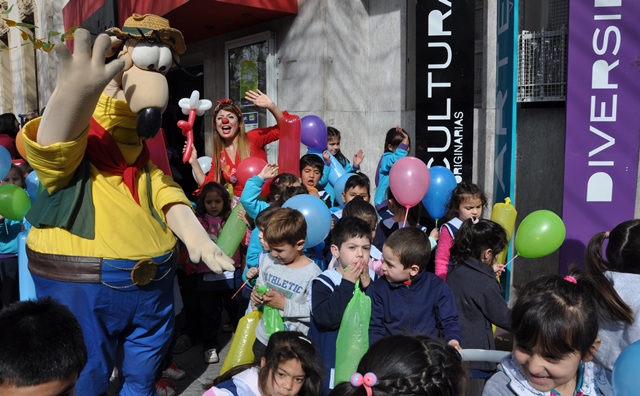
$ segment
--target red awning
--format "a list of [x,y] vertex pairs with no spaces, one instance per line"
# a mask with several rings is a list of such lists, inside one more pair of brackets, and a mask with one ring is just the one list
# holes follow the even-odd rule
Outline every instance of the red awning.
[[[180,30],[183,34],[187,43],[199,41],[215,36],[270,20],[297,13],[298,7],[297,0],[165,0],[161,1],[153,0],[70,0],[63,9],[63,16],[65,27],[78,26],[94,15],[102,7],[114,7],[110,4],[117,3],[118,26],[122,26],[127,17],[134,13],[145,14],[150,13],[162,16],[169,19],[171,26]],[[111,21],[104,21],[105,25]]]

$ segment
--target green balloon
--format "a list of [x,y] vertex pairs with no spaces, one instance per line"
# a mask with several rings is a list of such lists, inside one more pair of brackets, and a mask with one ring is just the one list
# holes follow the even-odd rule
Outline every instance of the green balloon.
[[519,256],[530,258],[538,258],[546,256],[554,252],[560,247],[564,240],[566,235],[566,228],[561,218],[554,213],[548,210],[539,210],[531,213],[525,217],[517,229],[515,243],[516,250]]
[[245,234],[247,227],[246,223],[239,219],[238,212],[243,208],[241,204],[237,204],[230,214],[218,237],[217,244],[224,253],[230,257],[232,257],[240,244]]
[[1,186],[0,187],[0,215],[6,218],[17,221],[22,221],[25,215],[32,205],[29,197],[25,190],[18,186],[11,184],[6,184]]

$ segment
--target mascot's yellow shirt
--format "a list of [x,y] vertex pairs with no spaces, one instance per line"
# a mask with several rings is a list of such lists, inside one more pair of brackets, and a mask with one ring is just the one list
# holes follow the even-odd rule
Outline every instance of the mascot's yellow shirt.
[[[121,259],[139,259],[158,256],[171,250],[176,243],[176,238],[168,226],[163,230],[160,224],[153,216],[148,204],[147,174],[143,171],[136,173],[140,204],[136,203],[127,187],[122,181],[122,177],[101,171],[90,164],[92,193],[95,209],[95,238],[91,240],[79,237],[62,228],[32,228],[27,237],[27,245],[36,252],[61,255]],[[44,147],[36,143],[39,124],[39,118],[25,126],[23,136],[29,164],[36,170],[41,183],[50,193],[54,193],[66,185],[72,178],[76,169],[84,157],[89,127],[74,141],[57,143]],[[116,136],[120,136],[123,132],[135,134],[136,114],[131,112],[126,102],[111,98],[103,94],[92,116],[109,132],[117,131]],[[166,222],[163,209],[167,204],[180,203],[191,206],[183,191],[173,180],[149,161],[148,167],[151,180],[151,200],[162,220]],[[127,163],[133,163],[142,150],[141,141],[136,145],[118,144]]]

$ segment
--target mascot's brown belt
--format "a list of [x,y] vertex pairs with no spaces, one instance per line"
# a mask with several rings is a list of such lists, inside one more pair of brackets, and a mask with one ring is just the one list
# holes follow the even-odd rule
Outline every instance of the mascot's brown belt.
[[29,269],[34,275],[52,280],[68,282],[101,283],[109,287],[119,289],[125,289],[135,286],[145,286],[154,281],[160,281],[176,266],[178,257],[177,247],[165,254],[157,257],[138,260],[109,259],[60,255],[39,253],[27,248]]

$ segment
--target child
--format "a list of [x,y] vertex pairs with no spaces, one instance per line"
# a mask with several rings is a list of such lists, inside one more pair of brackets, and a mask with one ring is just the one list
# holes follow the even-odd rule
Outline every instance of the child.
[[[251,219],[255,219],[259,213],[278,199],[286,187],[300,185],[299,180],[292,174],[286,173],[277,175],[278,166],[275,164],[267,164],[258,175],[251,177],[245,184],[240,200],[247,214]],[[273,178],[271,183],[269,196],[266,202],[259,198],[262,192],[262,189],[267,180]]]
[[[215,274],[202,262],[198,264],[198,279],[197,286],[200,303],[200,308],[202,324],[202,337],[205,362],[211,364],[220,361],[217,353],[218,345],[217,333],[221,325],[222,311],[226,308],[231,320],[231,327],[235,328],[234,324],[237,320],[239,305],[237,300],[231,298],[241,275],[241,257],[238,249],[233,256],[237,270],[233,272],[224,272],[220,274]],[[203,186],[196,205],[196,216],[211,238],[215,243],[231,211],[231,203],[228,190],[215,182],[210,182]]]
[[[84,342],[82,330],[77,320],[68,308],[48,296],[43,299],[18,302],[0,312],[0,375],[0,395],[74,395],[76,382],[87,361],[87,352]],[[43,353],[50,358],[43,358]]]
[[394,232],[387,240],[383,248],[383,260],[382,269],[384,276],[374,282],[367,292],[372,298],[372,309],[370,327],[370,344],[386,336],[398,334],[420,334],[437,338],[441,332],[445,342],[459,349],[461,340],[461,333],[454,296],[449,286],[433,274],[425,271],[430,255],[430,245],[427,235],[416,227],[407,227]]
[[[20,299],[19,291],[18,264],[18,234],[24,230],[22,221],[11,220],[0,216],[0,308],[8,305]],[[13,184],[22,188],[25,188],[25,179],[22,170],[17,166],[12,164],[5,178],[0,181],[0,185]]]
[[327,375],[324,382],[324,394],[328,394],[334,383],[334,370],[336,358],[336,341],[345,310],[353,295],[356,281],[360,278],[360,287],[366,290],[375,274],[368,267],[371,238],[371,227],[363,220],[353,217],[347,217],[338,221],[331,234],[331,251],[333,256],[337,261],[337,266],[325,271],[313,281],[310,301],[311,311],[311,323],[308,335],[319,348]]
[[[617,302],[622,308],[619,314],[606,316],[600,322],[600,329],[598,335],[602,340],[602,345],[596,354],[595,358],[607,371],[609,377],[614,363],[621,352],[629,345],[640,338],[640,320],[634,317],[634,312],[640,312],[640,295],[637,290],[640,280],[640,220],[636,219],[623,222],[618,225],[610,232],[601,232],[593,236],[588,244],[585,256],[585,261],[587,274],[600,286],[601,292],[613,301]],[[602,256],[602,249],[605,238],[609,240],[606,249],[606,261]]]
[[[335,128],[329,126],[327,129],[327,151],[335,157],[336,159],[342,166],[347,173],[351,172],[358,173],[360,172],[360,166],[364,158],[363,150],[359,150],[353,157],[353,167],[351,164],[341,151],[340,146],[341,136],[340,131]],[[327,184],[323,186],[326,192],[335,199],[337,199],[334,194],[334,190],[332,184]]]
[[315,154],[306,154],[301,157],[299,166],[300,170],[301,184],[303,187],[307,188],[310,194],[319,198],[330,208],[332,206],[331,202],[332,200],[329,194],[323,190],[318,190],[318,185],[322,185],[326,184],[323,179],[325,178],[322,173],[326,173],[328,179],[329,165],[329,156],[327,150],[323,154],[324,160]]
[[243,273],[243,282],[256,279],[258,275],[258,267],[263,255],[268,253],[268,245],[265,243],[263,238],[265,227],[273,213],[280,208],[276,206],[270,206],[261,211],[257,216],[255,220],[256,227],[252,233],[250,242],[247,251],[246,264]]
[[410,142],[409,137],[405,130],[398,126],[395,128],[390,129],[387,133],[385,141],[384,152],[377,166],[375,181],[377,186],[374,201],[376,208],[380,209],[386,201],[386,196],[389,185],[389,173],[393,164],[400,159],[408,156]]
[[[361,172],[349,177],[345,183],[344,189],[341,195],[342,200],[345,205],[352,201],[355,197],[361,197],[364,201],[369,202],[370,198],[370,182],[368,177]],[[332,213],[335,222],[343,216],[343,209],[338,209]]]
[[521,290],[512,309],[511,320],[511,329],[514,335],[513,353],[504,358],[499,366],[499,372],[492,376],[485,386],[483,394],[488,396],[535,395],[580,395],[584,396],[601,395],[612,395],[611,387],[607,379],[603,368],[592,360],[602,341],[598,338],[598,328],[599,304],[609,310],[618,311],[620,307],[605,301],[599,290],[599,286],[578,271],[572,270],[569,275],[563,278],[555,275],[542,276],[527,283]]
[[370,249],[370,253],[369,268],[374,271],[377,276],[382,276],[383,274],[381,269],[382,263],[382,253],[373,243],[376,237],[376,229],[378,221],[378,215],[374,207],[370,203],[363,200],[362,197],[356,197],[345,206],[342,214],[343,218],[350,217],[356,217],[365,221],[371,227],[372,243]]
[[202,396],[273,396],[288,395],[311,396],[319,395],[321,391],[323,374],[317,351],[309,339],[303,333],[291,331],[281,331],[273,334],[270,338],[263,357],[259,360],[259,365],[255,364],[243,365],[232,369],[214,380],[213,387],[205,392]]
[[463,221],[472,217],[479,218],[487,204],[487,199],[484,193],[475,184],[462,181],[453,191],[448,206],[448,212],[453,213],[456,217],[443,225],[440,232],[439,246],[436,251],[435,262],[435,274],[445,281],[448,273],[450,260],[450,250],[453,245],[454,238]]
[[[447,279],[447,283],[453,291],[462,331],[462,347],[474,349],[495,350],[495,344],[492,323],[504,329],[509,329],[510,310],[502,296],[500,284],[496,279],[496,271],[501,272],[501,266],[495,263],[496,257],[506,246],[506,234],[501,225],[489,220],[479,220],[472,218],[464,221],[457,234],[451,251],[452,267]],[[471,362],[468,367],[471,380],[466,396],[480,395],[485,382],[495,371],[496,364],[486,362]]]
[[344,156],[340,149],[341,135],[340,131],[333,127],[329,126],[327,129],[327,151],[334,156],[343,167],[346,172],[356,171],[360,170],[360,166],[364,158],[363,150],[358,150],[358,152],[354,155],[353,160],[353,166],[349,163],[348,159]]
[[[308,302],[310,292],[311,282],[321,272],[318,266],[302,253],[307,232],[307,226],[304,216],[299,211],[288,208],[281,208],[272,214],[264,230],[264,239],[269,248],[270,254],[263,257],[256,285],[264,285],[271,290],[262,296],[254,289],[251,295],[251,301],[257,306],[267,305],[279,309],[286,329],[300,331],[306,334],[308,330],[310,312]],[[268,337],[263,319],[261,319],[256,329],[256,340],[253,347],[254,355],[259,360],[263,355],[268,341]]]
[[[378,249],[381,249],[388,237],[397,230],[406,226],[417,227],[427,234],[428,229],[418,223],[419,219],[420,204],[410,208],[407,216],[407,209],[396,201],[391,189],[388,190],[387,211],[383,215],[377,226],[377,231],[374,243]],[[439,232],[437,228],[433,228],[429,234],[430,247],[432,251],[436,248],[439,237]],[[405,223],[406,216],[406,225]]]
[[454,396],[464,396],[465,390],[466,374],[460,356],[455,349],[429,337],[423,336],[394,335],[380,340],[373,344],[361,360],[358,366],[358,372],[353,375],[350,382],[341,383],[331,392],[330,396],[395,395]]

